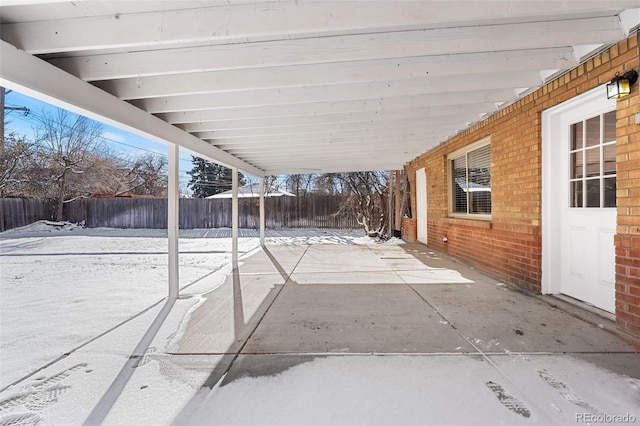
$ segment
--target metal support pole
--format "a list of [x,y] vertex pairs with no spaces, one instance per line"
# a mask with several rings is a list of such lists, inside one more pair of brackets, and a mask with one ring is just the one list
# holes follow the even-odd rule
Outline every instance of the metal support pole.
[[238,269],[238,227],[239,219],[238,196],[238,169],[234,167],[232,170],[232,265],[233,269]]
[[265,190],[264,179],[262,176],[259,180],[259,216],[260,238],[260,243],[261,247],[265,247]]
[[169,298],[178,298],[179,294],[179,279],[178,244],[179,222],[179,146],[176,144],[170,144],[169,149],[168,163],[169,168],[168,193],[168,263],[169,285]]

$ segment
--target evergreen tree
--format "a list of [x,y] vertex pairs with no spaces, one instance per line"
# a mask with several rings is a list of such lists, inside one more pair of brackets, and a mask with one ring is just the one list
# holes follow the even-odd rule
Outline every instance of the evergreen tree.
[[[188,187],[194,192],[194,197],[203,198],[223,192],[232,189],[232,170],[221,165],[213,163],[196,156],[192,156],[192,160],[193,166],[192,170],[187,172],[191,177]],[[245,181],[243,173],[239,172],[238,175],[239,181],[239,185],[244,185]]]

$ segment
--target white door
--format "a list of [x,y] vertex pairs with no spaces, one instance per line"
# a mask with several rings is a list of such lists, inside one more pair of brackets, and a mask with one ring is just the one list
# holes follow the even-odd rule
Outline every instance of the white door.
[[608,100],[603,89],[599,88],[545,112],[543,118],[543,245],[543,292],[565,294],[610,312],[615,312],[615,254],[614,237],[616,230],[616,149],[615,132],[616,124],[615,101]]
[[417,240],[427,245],[427,190],[426,171],[424,167],[416,171],[416,206],[417,210],[416,215],[417,221],[416,225],[417,227]]

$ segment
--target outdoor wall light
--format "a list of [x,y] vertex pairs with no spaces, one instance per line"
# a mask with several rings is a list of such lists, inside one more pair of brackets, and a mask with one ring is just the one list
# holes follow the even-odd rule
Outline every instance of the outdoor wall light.
[[613,79],[606,86],[608,99],[624,97],[630,94],[630,89],[637,80],[638,78],[638,74],[635,70],[631,70],[620,76],[618,72]]

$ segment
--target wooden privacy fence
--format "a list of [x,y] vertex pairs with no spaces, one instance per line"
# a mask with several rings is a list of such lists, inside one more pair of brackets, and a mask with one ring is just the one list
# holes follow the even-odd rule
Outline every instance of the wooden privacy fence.
[[[99,199],[80,199],[64,205],[64,219],[73,222],[85,222],[86,227],[139,228],[167,228],[168,207],[166,199],[108,198]],[[310,195],[298,197],[266,197],[265,202],[265,217],[266,227],[270,229],[307,227],[348,229],[359,228],[354,216],[345,214],[337,214],[345,199],[341,196]],[[232,227],[231,206],[231,199],[179,199],[180,219],[180,229],[207,228],[228,228]],[[3,210],[2,230],[25,225],[41,219],[52,219],[54,210],[50,202],[35,200],[13,199],[0,199],[0,206]],[[257,198],[240,198],[239,203],[239,227],[244,228],[255,229],[259,228],[259,204]]]
[[32,223],[41,220],[50,220],[53,218],[55,209],[51,201],[19,198],[2,198],[0,201],[0,232]]

